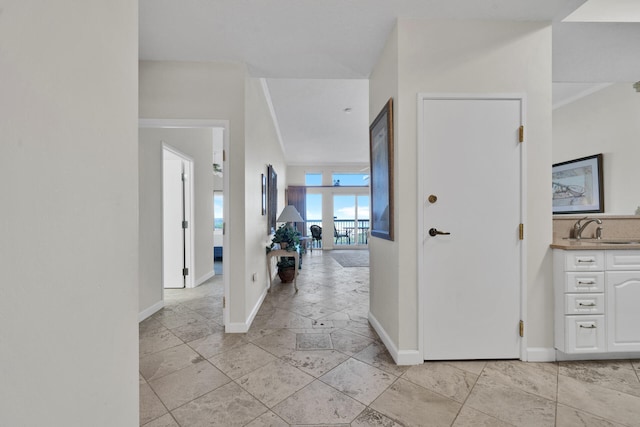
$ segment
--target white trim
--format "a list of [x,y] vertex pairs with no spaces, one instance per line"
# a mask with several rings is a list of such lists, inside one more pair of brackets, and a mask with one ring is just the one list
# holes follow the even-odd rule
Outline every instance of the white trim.
[[283,155],[287,154],[285,148],[283,141],[276,112],[274,107],[272,101],[268,84],[265,78],[260,78],[260,82],[270,113],[276,133]]
[[[521,124],[525,130],[524,144],[526,144],[526,95],[522,93],[496,93],[484,94],[462,93],[417,93],[417,154],[416,158],[418,183],[417,188],[417,230],[423,231],[417,235],[417,267],[418,329],[418,347],[419,357],[424,360],[424,326],[424,279],[427,275],[423,264],[424,250],[423,243],[425,238],[424,207],[426,202],[424,196],[424,169],[422,163],[424,156],[424,147],[421,143],[424,135],[423,107],[425,99],[440,100],[516,100],[520,101]],[[521,146],[520,154],[521,170],[521,184],[520,200],[521,220],[525,227],[525,237],[522,242],[520,254],[521,259],[520,310],[521,320],[525,322],[525,333],[520,342],[520,357],[522,361],[528,359],[526,326],[527,327],[527,233],[528,228],[526,223],[527,177],[527,160],[525,147]]]
[[202,276],[198,279],[195,282],[194,288],[202,284],[216,275],[214,270],[211,270],[211,271]]
[[220,120],[214,119],[210,120],[206,119],[199,120],[185,119],[161,119],[139,118],[139,128],[223,128],[227,129],[229,124],[229,120]]
[[523,361],[532,362],[552,362],[556,361],[556,350],[553,348],[549,348],[534,347],[526,349],[526,355],[522,359]]
[[419,350],[399,350],[393,341],[384,329],[380,323],[370,311],[368,317],[370,323],[379,336],[397,365],[416,365],[424,363]]
[[164,308],[164,300],[160,300],[160,301],[149,307],[138,313],[138,321],[141,322],[157,312],[163,308]]
[[569,354],[554,350],[556,352],[555,356],[557,361],[591,360],[598,360],[621,359],[631,360],[640,359],[640,352],[612,352],[602,353],[580,354]]
[[225,323],[225,333],[246,333],[249,329],[259,310],[267,294],[267,288],[265,288],[259,299],[252,310],[248,318],[245,322],[235,322],[233,323],[229,322]]

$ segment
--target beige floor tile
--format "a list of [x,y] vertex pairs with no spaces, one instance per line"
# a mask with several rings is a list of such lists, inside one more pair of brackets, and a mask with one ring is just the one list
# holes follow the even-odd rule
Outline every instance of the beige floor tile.
[[183,344],[183,342],[169,330],[157,322],[160,326],[160,328],[150,330],[140,331],[139,340],[139,354],[141,358],[157,352]]
[[313,381],[315,378],[307,374],[283,361],[277,360],[240,378],[236,381],[240,386],[267,406],[272,407]]
[[459,402],[464,402],[476,381],[479,376],[444,363],[432,363],[426,362],[423,364],[410,367],[402,376],[406,380],[443,395]]
[[483,373],[476,383],[465,404],[472,408],[503,421],[519,426],[535,427],[554,426],[556,402],[524,391],[516,387],[488,379]]
[[351,427],[403,427],[402,425],[397,423],[389,418],[370,408],[366,408],[351,424]]
[[150,381],[149,384],[170,411],[221,386],[231,381],[227,376],[206,361],[202,361],[165,376],[156,380]]
[[278,330],[279,331],[254,341],[255,344],[274,355],[280,357],[296,350],[296,334],[285,329]]
[[477,360],[470,360],[468,361],[454,361],[438,362],[441,363],[445,363],[452,366],[465,371],[473,373],[479,376],[487,363],[487,361],[481,360],[475,361]]
[[140,425],[143,425],[167,413],[167,409],[162,403],[148,384],[141,384],[139,388],[139,406],[140,411],[139,415],[140,421]]
[[409,369],[409,366],[398,366],[388,352],[385,346],[382,343],[374,342],[353,356],[354,358],[369,364],[396,376],[400,376]]
[[221,353],[237,348],[247,343],[242,334],[236,334],[220,332],[217,332],[205,337],[187,343],[188,345],[205,358],[210,358],[215,355]]
[[353,332],[342,330],[331,333],[332,341],[335,349],[351,356],[361,351],[373,342],[373,340]]
[[364,405],[321,382],[316,380],[271,409],[289,424],[348,424],[365,409]]
[[527,392],[543,397],[550,400],[556,401],[558,368],[557,364],[553,363],[536,363],[516,361],[496,361],[492,362],[488,362],[483,371],[482,375],[494,381],[499,382],[516,387]]
[[361,335],[370,339],[379,341],[380,339],[378,335],[374,329],[368,323],[364,324],[360,322],[355,322],[351,321],[343,328],[346,330]]
[[280,359],[317,378],[321,376],[337,366],[349,358],[347,355],[334,350],[307,350],[303,351],[295,351],[284,356]]
[[277,358],[266,351],[251,343],[234,348],[230,351],[218,354],[212,357],[209,361],[228,376],[233,379],[239,378],[255,370],[276,360]]
[[640,397],[634,396],[606,388],[599,385],[586,383],[564,375],[559,375],[558,398],[558,402],[611,421],[630,426],[640,426]]
[[556,419],[556,427],[622,427],[622,425],[599,418],[585,412],[584,412],[558,403]]
[[232,382],[219,388],[176,409],[171,412],[181,426],[198,427],[222,426],[227,427],[240,427],[247,424],[267,411],[266,407],[236,384]]
[[403,379],[399,379],[371,404],[371,408],[392,419],[402,425],[407,427],[440,426],[450,426],[462,405],[454,401]]
[[464,406],[453,423],[452,427],[512,427],[513,425],[490,416],[476,410],[467,406]]
[[199,321],[201,320],[171,329],[171,332],[180,339],[185,342],[193,341],[215,333],[220,333],[224,332],[224,328],[212,320]]
[[162,323],[166,328],[170,329],[185,325],[199,321],[203,321],[207,320],[205,317],[181,305],[177,306],[166,307],[155,313],[152,317]]
[[188,346],[184,344],[182,345],[158,352],[144,357],[140,359],[140,372],[148,382],[166,375],[191,365],[199,361],[203,360],[201,356]]
[[271,411],[268,411],[250,423],[245,426],[248,427],[289,427],[289,424],[287,423]]
[[351,358],[318,379],[366,405],[368,405],[390,386],[397,378],[390,374],[358,360]]
[[179,427],[179,426],[172,416],[171,414],[166,414],[144,425],[144,427]]
[[312,328],[312,319],[300,315],[291,311],[281,309],[277,309],[274,314],[270,317],[265,326],[268,328],[278,329],[285,328]]
[[563,362],[558,370],[560,374],[573,378],[580,381],[599,385],[603,387],[640,397],[640,382],[631,362],[594,362],[589,361],[585,362]]
[[332,349],[331,337],[329,334],[321,333],[298,333],[296,339],[296,350],[325,350]]

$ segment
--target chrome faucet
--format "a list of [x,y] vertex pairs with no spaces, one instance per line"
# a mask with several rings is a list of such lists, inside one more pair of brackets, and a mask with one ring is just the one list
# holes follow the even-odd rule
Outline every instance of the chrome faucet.
[[[575,223],[573,227],[574,233],[574,238],[578,240],[582,238],[582,233],[584,230],[590,223],[595,222],[600,225],[603,224],[601,220],[597,218],[591,218],[585,217],[580,219]],[[602,232],[602,227],[598,227],[596,231],[596,238],[600,240]],[[587,222],[582,223],[585,219]]]

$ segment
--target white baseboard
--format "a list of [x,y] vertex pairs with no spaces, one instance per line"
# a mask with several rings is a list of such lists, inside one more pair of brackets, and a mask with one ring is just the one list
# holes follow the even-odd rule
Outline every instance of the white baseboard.
[[248,318],[245,322],[231,322],[225,325],[225,333],[246,333],[249,329],[263,302],[266,297],[267,293],[267,289],[266,286],[251,312]]
[[418,350],[399,350],[380,323],[370,311],[368,317],[369,321],[380,337],[396,364],[401,365],[415,365],[424,363],[420,355]]
[[552,362],[556,361],[556,350],[553,348],[549,348],[529,347],[527,349],[526,362]]
[[161,300],[155,304],[150,307],[147,308],[141,312],[139,312],[138,318],[139,322],[141,322],[152,315],[160,310],[164,307],[164,300]]
[[202,284],[208,280],[216,275],[214,270],[211,270],[211,271],[196,280],[194,287],[196,287]]
[[640,352],[622,352],[600,353],[571,354],[567,354],[557,350],[557,360],[560,361],[588,360],[597,360],[630,359],[640,359]]

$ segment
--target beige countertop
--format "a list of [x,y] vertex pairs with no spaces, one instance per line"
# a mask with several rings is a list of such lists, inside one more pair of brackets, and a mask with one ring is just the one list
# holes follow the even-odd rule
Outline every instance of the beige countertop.
[[556,239],[550,246],[555,249],[572,250],[640,250],[640,237],[638,238],[612,239],[604,239],[600,240],[594,239],[583,239],[579,240],[571,239]]

